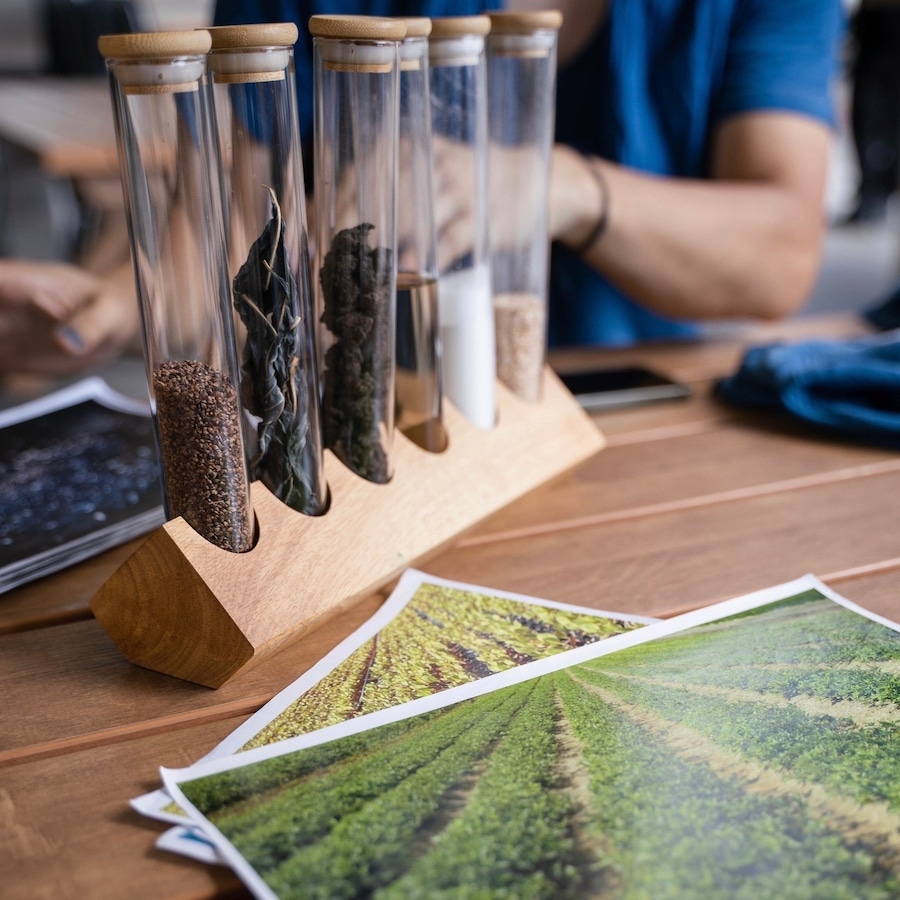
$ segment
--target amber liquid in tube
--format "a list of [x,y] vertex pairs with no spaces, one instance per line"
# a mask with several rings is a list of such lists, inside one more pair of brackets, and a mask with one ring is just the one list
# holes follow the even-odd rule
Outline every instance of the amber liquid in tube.
[[439,452],[446,448],[447,438],[441,420],[440,359],[439,354],[438,299],[437,280],[416,273],[397,272],[397,320],[408,319],[413,327],[400,330],[409,336],[408,344],[397,347],[396,393],[397,402],[396,427],[418,445],[432,452]]

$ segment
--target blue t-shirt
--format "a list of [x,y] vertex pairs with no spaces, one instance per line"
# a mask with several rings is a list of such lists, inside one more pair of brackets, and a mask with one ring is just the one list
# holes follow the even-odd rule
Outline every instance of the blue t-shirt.
[[[837,71],[845,21],[841,0],[611,0],[603,25],[578,57],[558,72],[556,140],[642,171],[660,175],[702,177],[708,175],[709,139],[716,124],[729,116],[755,110],[784,110],[833,123],[832,84]],[[565,248],[554,246],[550,282],[550,343],[624,345],[640,340],[669,338],[696,333],[695,324],[668,320],[633,302]],[[217,0],[215,24],[240,24],[270,21],[295,21],[301,33],[295,52],[302,136],[308,140],[312,129],[312,43],[306,24],[315,13],[445,16],[475,14],[504,4],[469,0]]]

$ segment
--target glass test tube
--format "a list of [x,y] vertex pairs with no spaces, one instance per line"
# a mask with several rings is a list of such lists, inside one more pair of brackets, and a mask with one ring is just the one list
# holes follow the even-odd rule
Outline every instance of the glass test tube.
[[308,21],[314,47],[314,117],[316,275],[316,311],[323,326],[319,333],[325,445],[354,472],[375,483],[386,483],[392,476],[392,449],[395,407],[396,211],[399,75],[399,44],[407,32],[402,20],[372,17],[316,15]]
[[487,133],[487,100],[485,36],[491,30],[488,16],[433,18],[429,47],[434,167],[434,182],[439,278],[439,312],[443,358],[444,395],[477,427],[491,429],[496,422],[496,358],[488,234]]
[[241,423],[238,370],[232,323],[221,201],[220,170],[211,97],[205,74],[205,57],[211,41],[206,31],[114,35],[101,37],[99,47],[107,61],[152,408],[162,462],[165,506],[169,518],[181,516],[204,538],[228,551],[247,551],[253,544],[253,520]]
[[491,265],[494,300],[498,377],[512,392],[528,401],[540,401],[547,344],[547,316],[549,253],[548,191],[554,124],[557,38],[563,15],[554,9],[545,11],[490,13],[492,27],[487,43],[489,104],[489,157]]
[[442,420],[441,342],[439,329],[437,271],[432,182],[432,154],[428,60],[428,37],[431,31],[431,20],[423,17],[403,18],[408,32],[400,47],[399,158],[397,189],[397,368],[396,373],[397,429],[426,450],[439,452],[446,448],[447,439]]
[[299,29],[292,23],[211,27],[212,47],[208,59],[224,166],[231,281],[242,373],[242,397],[245,416],[250,421],[251,473],[288,505],[309,516],[323,513],[327,502],[309,259],[303,167],[300,145],[293,52]]

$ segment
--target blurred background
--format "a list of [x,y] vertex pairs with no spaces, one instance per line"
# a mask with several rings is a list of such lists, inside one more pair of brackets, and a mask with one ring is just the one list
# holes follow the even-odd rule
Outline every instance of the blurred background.
[[104,65],[96,46],[99,34],[132,31],[193,29],[211,23],[213,0],[1,0],[0,5],[0,256],[76,261],[99,273],[109,270],[129,252],[115,158],[99,162],[90,155],[96,147],[113,145],[112,116]]
[[208,24],[212,16],[213,0],[105,0],[93,3],[88,0],[69,0],[65,2],[50,0],[4,0],[0,6],[0,67],[4,74],[41,72],[53,67],[52,49],[44,39],[44,30],[50,20],[74,22],[106,19],[112,21],[124,15],[133,16],[142,30],[192,28]]
[[[101,164],[86,152],[112,132],[111,112],[95,42],[98,34],[134,30],[162,30],[200,27],[211,22],[213,0],[2,0],[0,7],[0,256],[73,260],[102,273],[128,254],[118,175],[108,158]],[[831,170],[824,213],[829,226],[821,275],[801,315],[826,311],[853,310],[873,305],[891,291],[900,276],[900,206],[895,193],[877,216],[854,218],[860,173],[851,132],[855,40],[852,34],[847,37],[843,78],[837,86],[838,125],[833,140]],[[860,0],[847,0],[848,13],[853,14]],[[900,135],[887,152],[898,153]],[[896,108],[900,118],[900,93]]]

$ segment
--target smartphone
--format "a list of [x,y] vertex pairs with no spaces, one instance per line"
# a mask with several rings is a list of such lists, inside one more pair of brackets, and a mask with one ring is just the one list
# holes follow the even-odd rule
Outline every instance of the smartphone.
[[640,366],[627,366],[578,371],[559,375],[562,382],[573,394],[583,408],[589,411],[612,409],[647,403],[690,397],[691,391],[687,384],[679,383],[655,371]]

